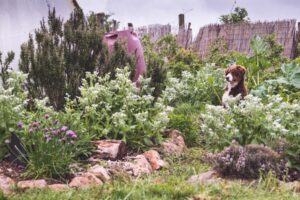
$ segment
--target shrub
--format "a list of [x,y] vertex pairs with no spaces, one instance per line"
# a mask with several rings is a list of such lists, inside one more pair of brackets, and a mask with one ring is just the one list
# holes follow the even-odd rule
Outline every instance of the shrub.
[[253,94],[260,97],[264,97],[268,95],[278,94],[287,101],[291,102],[294,100],[298,99],[300,95],[300,65],[295,62],[293,62],[286,64],[282,64],[281,68],[281,72],[280,76],[275,79],[269,80],[264,81],[263,83],[253,90],[250,92]]
[[[290,103],[284,102],[280,96],[268,96],[266,103],[262,103],[262,99],[248,95],[245,99],[238,104],[234,104],[228,109],[218,106],[207,105],[205,112],[200,115],[200,128],[204,143],[210,148],[220,150],[229,145],[232,140],[236,140],[239,144],[243,145],[256,143],[257,144],[265,144],[269,146],[273,146],[273,142],[279,139],[285,139],[288,143],[287,149],[291,154],[289,156],[289,160],[292,167],[299,167],[299,152],[300,146],[299,135],[300,125],[299,121],[300,115],[300,107],[298,102]],[[293,148],[293,152],[292,154],[288,149]]]
[[208,160],[214,164],[216,170],[224,176],[239,178],[257,178],[261,175],[269,173],[270,171],[275,174],[282,177],[286,174],[285,161],[280,158],[279,154],[269,148],[262,145],[251,144],[244,147],[234,144],[225,148],[222,152],[212,155],[208,155]]
[[215,70],[213,65],[208,65],[200,70],[193,74],[187,71],[182,71],[182,79],[174,78],[170,78],[166,88],[163,94],[163,98],[165,102],[171,105],[174,105],[182,103],[190,103],[196,105],[204,105],[205,103],[214,104],[221,104],[221,96],[223,91],[224,79],[224,75],[222,70]]
[[81,9],[75,9],[66,22],[56,15],[55,8],[51,12],[49,9],[48,21],[42,20],[40,28],[36,30],[34,36],[30,35],[28,41],[21,46],[21,52],[19,68],[25,73],[28,73],[27,86],[30,98],[41,98],[48,97],[51,105],[57,110],[63,110],[65,102],[65,94],[68,93],[72,99],[80,94],[78,87],[81,85],[81,81],[85,76],[86,72],[98,71],[101,76],[109,72],[113,78],[117,66],[122,67],[128,64],[133,67],[135,63],[128,55],[122,44],[115,43],[113,53],[109,56],[107,47],[102,43],[104,32],[109,30],[110,22],[105,18],[103,26],[97,24],[96,14],[92,14],[86,18]]
[[97,74],[86,73],[87,79],[83,79],[83,84],[80,90],[82,96],[77,99],[78,103],[68,100],[66,111],[70,116],[78,112],[79,112],[81,116],[82,124],[89,133],[96,136],[96,138],[122,139],[132,148],[138,149],[158,144],[162,138],[160,130],[166,126],[168,122],[168,107],[163,104],[161,99],[159,97],[154,103],[154,98],[151,94],[153,89],[149,87],[149,79],[142,79],[140,89],[135,86],[128,78],[129,74],[128,68],[124,69],[118,69],[117,71],[115,80],[110,80],[108,75],[101,77],[97,77]]
[[173,112],[169,114],[170,122],[169,120],[168,127],[171,129],[175,129],[179,130],[182,134],[184,138],[186,144],[190,147],[199,145],[200,141],[199,134],[199,127],[197,121],[199,114],[198,114],[200,109],[191,104],[185,103],[183,103],[178,105],[174,108]]
[[22,89],[22,85],[25,79],[26,79],[26,75],[18,72],[14,72],[10,70],[6,70],[5,73],[7,73],[7,77],[5,85],[6,89],[3,87],[4,85],[2,82],[0,85],[0,159],[3,159],[4,155],[8,152],[4,141],[9,138],[10,134],[15,131],[15,125],[25,114],[26,96],[27,95]]
[[[168,56],[166,55],[162,55],[162,51],[160,53],[155,50],[156,46],[155,47],[156,44],[151,42],[150,38],[151,37],[147,35],[142,38],[143,47],[144,51],[145,64],[146,62],[147,70],[146,77],[149,78],[151,77],[150,86],[154,88],[152,95],[156,98],[160,96],[161,96],[162,92],[165,88],[165,86],[167,78],[167,74],[165,66],[165,62],[163,58],[163,56]],[[163,51],[167,54],[167,52],[172,51],[173,48],[170,47],[168,51],[167,50]],[[162,45],[166,43],[161,44]]]
[[198,55],[190,50],[187,50],[183,48],[181,48],[177,50],[177,52],[173,58],[168,64],[168,70],[172,75],[173,76],[177,78],[181,78],[182,72],[185,71],[192,72],[190,73],[194,74],[199,70],[204,67],[204,65],[201,60],[200,60]]

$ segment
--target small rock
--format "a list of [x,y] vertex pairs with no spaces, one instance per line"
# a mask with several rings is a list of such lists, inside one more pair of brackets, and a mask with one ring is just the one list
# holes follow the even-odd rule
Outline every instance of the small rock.
[[222,198],[218,197],[214,197],[203,195],[197,195],[193,196],[191,200],[219,200]]
[[41,188],[45,188],[47,185],[46,181],[44,179],[40,179],[38,180],[34,180],[20,181],[17,183],[17,187],[23,189]]
[[135,168],[133,168],[133,174],[134,176],[138,176],[144,174],[150,174],[152,170],[152,168],[150,164],[147,160],[145,156],[143,155],[139,155],[137,156],[136,156],[134,161],[135,163]]
[[219,173],[214,170],[209,171],[204,173],[198,174],[200,175],[195,175],[189,178],[188,182],[192,184],[212,184],[217,183],[221,180],[220,175]]
[[182,137],[180,132],[176,130],[171,130],[173,131],[168,132],[167,136],[170,138],[166,140],[166,141],[161,144],[162,150],[162,152],[171,155],[180,156],[186,148],[186,146],[183,137]]
[[51,184],[53,185],[49,185],[48,187],[53,190],[58,191],[63,191],[69,189],[68,185],[64,184]]
[[86,188],[90,186],[97,185],[101,185],[104,183],[94,175],[90,173],[85,173],[80,176],[74,177],[70,183],[69,186],[71,187],[82,188]]
[[104,182],[106,182],[110,180],[111,179],[109,175],[107,170],[103,167],[99,165],[96,165],[88,169],[88,172],[93,174],[97,177],[99,178]]
[[124,162],[118,161],[112,161],[108,162],[109,166],[114,168],[115,167],[120,168],[125,172],[130,175],[135,176],[139,176],[145,174],[150,174],[152,170],[150,163],[149,163],[144,155],[138,155],[130,159],[129,157],[125,158],[129,161]]
[[160,158],[160,156],[158,152],[154,150],[150,150],[145,152],[144,151],[144,155],[149,162],[153,170],[157,170],[165,166],[166,165],[164,161]]
[[291,182],[287,182],[289,183],[284,182],[280,182],[280,184],[287,188],[287,189],[292,190],[297,193],[300,193],[300,181],[295,181]]
[[6,176],[2,175],[0,175],[0,190],[2,190],[5,195],[13,194],[11,193],[13,192],[11,188],[15,183],[12,179]]
[[97,154],[95,156],[98,158],[104,159],[115,160],[122,158],[126,153],[126,149],[125,144],[123,141],[119,140],[98,140],[100,141],[96,141],[92,142],[97,146],[97,151],[96,149]]

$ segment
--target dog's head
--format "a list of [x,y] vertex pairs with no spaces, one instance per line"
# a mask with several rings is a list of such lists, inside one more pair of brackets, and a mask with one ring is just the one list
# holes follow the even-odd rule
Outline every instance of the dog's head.
[[231,88],[233,88],[238,85],[238,83],[244,80],[244,76],[246,72],[246,71],[245,67],[238,65],[232,65],[225,70],[225,75],[226,81],[230,84]]

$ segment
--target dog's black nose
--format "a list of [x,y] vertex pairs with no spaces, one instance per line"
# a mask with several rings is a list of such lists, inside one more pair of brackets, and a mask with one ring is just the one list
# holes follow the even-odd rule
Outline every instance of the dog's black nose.
[[226,77],[226,81],[229,81],[229,77]]

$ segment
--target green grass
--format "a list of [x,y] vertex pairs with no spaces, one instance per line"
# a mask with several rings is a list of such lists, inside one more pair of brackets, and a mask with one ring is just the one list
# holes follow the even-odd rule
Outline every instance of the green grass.
[[25,191],[27,192],[16,191],[16,194],[7,199],[22,200],[28,200],[32,199],[45,200],[66,200],[107,199],[120,200],[118,199],[139,200],[143,199],[160,200],[185,199],[190,199],[194,196],[200,195],[206,197],[211,197],[211,199],[227,199],[246,200],[253,199],[258,200],[262,199],[279,200],[288,199],[295,200],[300,198],[300,196],[293,193],[293,192],[280,187],[273,183],[271,178],[254,185],[248,184],[242,184],[238,181],[227,181],[223,183],[208,186],[202,185],[189,185],[186,181],[190,176],[204,172],[210,169],[209,166],[200,162],[200,158],[203,152],[201,149],[192,148],[188,150],[184,156],[180,158],[165,158],[169,163],[169,168],[154,173],[131,181],[125,176],[118,176],[112,183],[107,183],[102,186],[81,190],[71,189],[67,191],[60,192],[56,192],[49,189],[38,190],[38,189]]

